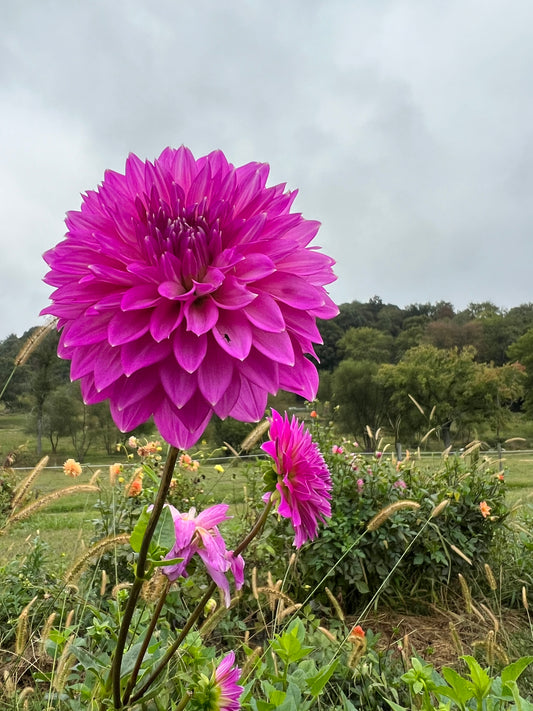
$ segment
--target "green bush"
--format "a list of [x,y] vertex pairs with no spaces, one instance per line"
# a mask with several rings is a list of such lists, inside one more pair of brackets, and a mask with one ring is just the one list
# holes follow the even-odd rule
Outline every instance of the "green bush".
[[[335,446],[328,435],[315,425],[315,434],[319,439],[333,478],[332,518],[317,540],[300,550],[299,559],[300,583],[314,588],[324,581],[343,602],[348,611],[356,609],[360,602],[379,592],[394,598],[396,605],[407,593],[422,597],[438,593],[459,573],[486,562],[495,532],[502,527],[509,511],[505,503],[505,482],[490,461],[480,456],[477,448],[463,456],[445,456],[433,470],[425,470],[420,461],[408,456],[401,462],[379,451],[372,455],[360,454],[354,445]],[[401,501],[414,501],[413,508],[401,508]],[[490,506],[490,513],[484,516],[481,503]],[[444,509],[435,516],[436,507],[445,500]],[[374,520],[374,531],[366,527]]]

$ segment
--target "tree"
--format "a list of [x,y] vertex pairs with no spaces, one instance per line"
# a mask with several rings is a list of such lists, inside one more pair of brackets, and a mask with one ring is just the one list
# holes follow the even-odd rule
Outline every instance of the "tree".
[[529,416],[533,418],[533,328],[531,328],[509,347],[508,352],[508,357],[525,368],[524,395],[524,401],[523,405],[524,409]]
[[341,362],[339,366],[334,372],[332,378],[333,391],[332,400],[338,407],[338,418],[342,428],[364,442],[367,450],[372,446],[366,430],[368,425],[374,432],[381,426],[385,419],[387,410],[387,401],[384,388],[376,379],[379,368],[379,363],[368,360],[362,360],[356,361],[350,358]]
[[343,360],[348,359],[359,361],[367,360],[377,363],[389,362],[391,359],[394,339],[390,334],[384,333],[376,328],[366,327],[351,328],[339,339],[337,347],[339,353]]
[[390,411],[393,418],[401,423],[400,434],[412,436],[417,432],[422,435],[429,425],[428,419],[429,413],[433,411],[432,426],[436,426],[445,448],[451,445],[451,428],[454,423],[460,426],[465,415],[469,410],[467,387],[475,372],[475,350],[469,347],[462,350],[456,348],[444,350],[430,345],[422,345],[413,348],[406,352],[397,365],[385,364],[380,367],[377,377],[379,384],[390,392]]

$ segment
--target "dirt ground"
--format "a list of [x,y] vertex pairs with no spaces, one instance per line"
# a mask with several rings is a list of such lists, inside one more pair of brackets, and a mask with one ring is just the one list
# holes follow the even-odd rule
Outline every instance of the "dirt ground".
[[482,657],[493,655],[494,661],[504,664],[514,660],[507,658],[510,639],[517,633],[530,627],[526,616],[516,611],[503,611],[498,618],[487,608],[473,610],[469,615],[465,612],[460,614],[433,608],[431,614],[423,615],[402,614],[396,611],[382,611],[376,614],[372,614],[357,622],[365,629],[370,629],[380,636],[377,647],[382,650],[393,649],[406,660],[415,654],[430,662],[438,669],[444,666],[455,666],[459,655],[476,653],[476,648],[482,652]]

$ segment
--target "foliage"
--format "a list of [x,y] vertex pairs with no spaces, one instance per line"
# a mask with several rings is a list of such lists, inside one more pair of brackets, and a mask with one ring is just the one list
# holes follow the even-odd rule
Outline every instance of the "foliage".
[[[460,658],[465,662],[468,670],[464,676],[451,668],[444,666],[439,676],[431,664],[425,664],[419,659],[415,657],[411,659],[412,668],[403,675],[402,679],[409,685],[412,701],[410,709],[424,711],[430,711],[436,708],[440,709],[465,711],[472,708],[499,711],[521,709],[521,711],[533,711],[533,704],[521,696],[516,680],[533,661],[533,657],[524,657],[504,667],[498,676],[490,676],[491,669],[483,669],[473,656],[465,655]],[[389,701],[390,707],[395,711],[408,711],[405,707]]]
[[[349,609],[354,609],[364,600],[378,593],[401,601],[406,589],[420,597],[433,594],[451,581],[459,573],[485,563],[494,534],[504,525],[509,511],[505,503],[505,484],[491,461],[479,456],[477,448],[465,455],[444,457],[439,467],[431,472],[425,471],[419,462],[408,454],[402,462],[378,451],[372,456],[363,456],[344,442],[342,453],[333,454],[330,437],[315,426],[316,435],[321,441],[333,478],[332,518],[317,541],[301,550],[299,556],[300,579],[295,582],[296,587],[304,582],[313,589],[324,580]],[[407,499],[420,507],[402,509],[387,515],[387,508]],[[367,530],[368,523],[385,510],[383,521],[375,530]],[[492,510],[485,519],[480,509],[481,502],[487,502]],[[445,500],[449,502],[437,517],[432,517],[435,508]]]

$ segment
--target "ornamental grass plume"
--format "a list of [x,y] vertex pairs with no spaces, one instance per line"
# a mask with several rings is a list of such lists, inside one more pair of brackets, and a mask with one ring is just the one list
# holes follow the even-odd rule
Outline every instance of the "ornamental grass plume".
[[[323,457],[305,425],[293,416],[290,422],[286,412],[283,418],[277,411],[272,410],[271,423],[269,434],[270,440],[264,443],[261,448],[273,458],[276,481],[272,488],[276,490],[279,500],[278,513],[282,516],[290,519],[295,531],[294,545],[298,548],[308,540],[313,540],[317,535],[319,522],[325,522],[331,515],[331,507],[330,503],[332,486],[331,476]],[[272,494],[268,493],[264,496],[267,501]]]
[[152,416],[163,439],[178,448],[187,449],[199,440],[213,414],[249,422],[263,418],[268,394],[284,389],[313,401],[318,387],[318,374],[308,355],[315,357],[313,344],[322,342],[315,320],[336,317],[338,310],[323,287],[334,281],[333,260],[310,245],[320,225],[290,211],[297,191],[286,192],[283,184],[266,188],[269,165],[254,163],[235,168],[219,150],[197,159],[183,146],[178,149],[167,148],[151,163],[130,154],[123,174],[108,170],[99,188],[84,195],[80,210],[67,213],[67,238],[43,256],[50,269],[44,281],[55,288],[51,304],[41,312],[56,316],[61,333],[58,354],[71,362],[71,379],[79,379],[84,400],[88,405],[109,399],[112,417],[120,430],[129,432]]

